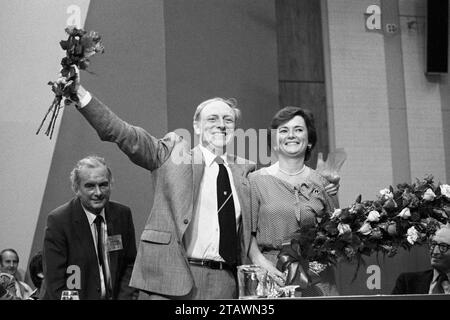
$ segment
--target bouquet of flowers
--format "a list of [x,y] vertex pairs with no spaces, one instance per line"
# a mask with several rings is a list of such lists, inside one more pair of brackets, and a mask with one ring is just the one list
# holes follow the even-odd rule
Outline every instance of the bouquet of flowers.
[[65,29],[65,31],[69,36],[67,40],[60,41],[61,48],[66,51],[66,55],[61,61],[62,67],[59,78],[55,81],[48,82],[52,89],[55,95],[52,103],[44,117],[36,133],[38,134],[49,114],[51,114],[50,120],[45,135],[52,137],[57,118],[60,110],[63,106],[62,99],[67,98],[73,101],[79,101],[76,92],[76,87],[78,74],[76,68],[87,71],[90,63],[89,58],[97,53],[104,53],[104,48],[101,39],[97,32],[92,31],[87,32],[82,29],[78,29],[72,26]]
[[427,176],[422,180],[416,179],[415,183],[409,184],[405,183],[397,185],[396,190],[391,186],[380,191],[376,200],[370,200],[362,201],[361,195],[357,197],[354,203],[346,208],[337,209],[332,213],[322,218],[315,227],[299,229],[297,234],[288,247],[280,252],[280,258],[284,257],[284,260],[298,261],[305,266],[315,273],[319,273],[330,265],[334,265],[341,261],[357,262],[357,267],[353,280],[355,279],[361,263],[364,263],[363,255],[369,256],[375,253],[382,253],[390,257],[394,256],[399,248],[410,249],[414,246],[425,244],[441,225],[450,222],[450,185],[444,184],[435,185],[432,176]]

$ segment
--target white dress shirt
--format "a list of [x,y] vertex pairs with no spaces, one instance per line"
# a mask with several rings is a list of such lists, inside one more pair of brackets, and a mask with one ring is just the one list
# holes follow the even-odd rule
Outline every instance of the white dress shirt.
[[[199,145],[202,152],[205,163],[204,171],[199,191],[197,202],[194,207],[194,212],[191,223],[186,231],[184,239],[188,257],[192,258],[213,260],[218,261],[224,261],[219,252],[220,231],[219,224],[217,202],[217,178],[219,171],[219,166],[215,160],[216,155],[204,147]],[[226,154],[220,157],[224,160],[224,165],[228,173],[233,196],[234,205],[236,213],[236,226],[239,226],[241,215],[241,209],[235,187],[232,174],[227,162]]]
[[[97,257],[98,262],[97,237],[97,229],[96,225],[94,221],[96,217],[96,215],[87,210],[83,205],[82,207],[87,217],[90,228]],[[101,225],[101,229],[103,240],[105,247],[102,251],[107,253],[107,228],[104,208],[99,215],[103,217],[103,222]],[[101,292],[101,297],[105,297],[106,293],[105,282],[104,280],[106,275],[103,274],[103,270],[99,263],[98,264],[99,272],[100,276]],[[106,270],[110,270],[109,265],[109,254],[105,254],[108,259],[104,259]]]
[[85,107],[92,99],[92,94],[91,96],[90,92],[86,91],[86,94],[83,96],[82,97],[78,96],[80,100],[79,103],[79,105],[77,107],[80,109]]

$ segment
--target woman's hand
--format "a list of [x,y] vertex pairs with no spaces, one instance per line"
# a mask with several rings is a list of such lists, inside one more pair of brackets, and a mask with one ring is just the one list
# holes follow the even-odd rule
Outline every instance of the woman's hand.
[[333,196],[337,195],[337,194],[339,190],[340,184],[339,186],[339,181],[338,179],[336,183],[331,183],[325,186],[325,190],[326,192],[329,196]]
[[269,276],[280,286],[285,286],[285,275],[274,266],[272,262],[267,259],[260,251],[258,246],[256,242],[256,237],[252,236],[249,253],[249,258],[251,259],[252,263],[261,267],[267,271]]
[[328,158],[326,162],[323,159],[323,154],[319,151],[317,161],[316,170],[319,174],[323,176],[329,183],[325,188],[325,190],[329,196],[334,196],[338,193],[340,177],[338,172],[344,162],[346,158],[346,154],[344,150],[339,149],[334,152],[329,154]]
[[285,284],[285,274],[280,271],[274,266],[272,262],[267,259],[261,254],[253,263],[263,268],[264,269],[268,272],[268,276],[272,278],[279,286],[284,286]]

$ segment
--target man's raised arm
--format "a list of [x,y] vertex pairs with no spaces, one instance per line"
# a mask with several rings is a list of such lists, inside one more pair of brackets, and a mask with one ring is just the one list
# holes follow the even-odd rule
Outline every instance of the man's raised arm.
[[80,112],[97,132],[102,141],[107,141],[116,143],[123,152],[136,164],[144,168],[152,171],[159,167],[168,159],[173,148],[177,140],[174,134],[167,134],[163,139],[158,139],[154,137],[141,127],[131,125],[121,119],[103,103],[78,84],[77,89],[77,94],[80,101],[75,105]]

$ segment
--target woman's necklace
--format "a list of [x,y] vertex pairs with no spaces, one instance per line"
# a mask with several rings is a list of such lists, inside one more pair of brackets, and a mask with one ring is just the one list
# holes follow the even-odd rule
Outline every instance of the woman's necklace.
[[301,169],[298,171],[291,173],[284,170],[279,167],[278,170],[286,175],[291,176],[295,176],[300,174],[305,171],[306,166],[304,164]]

